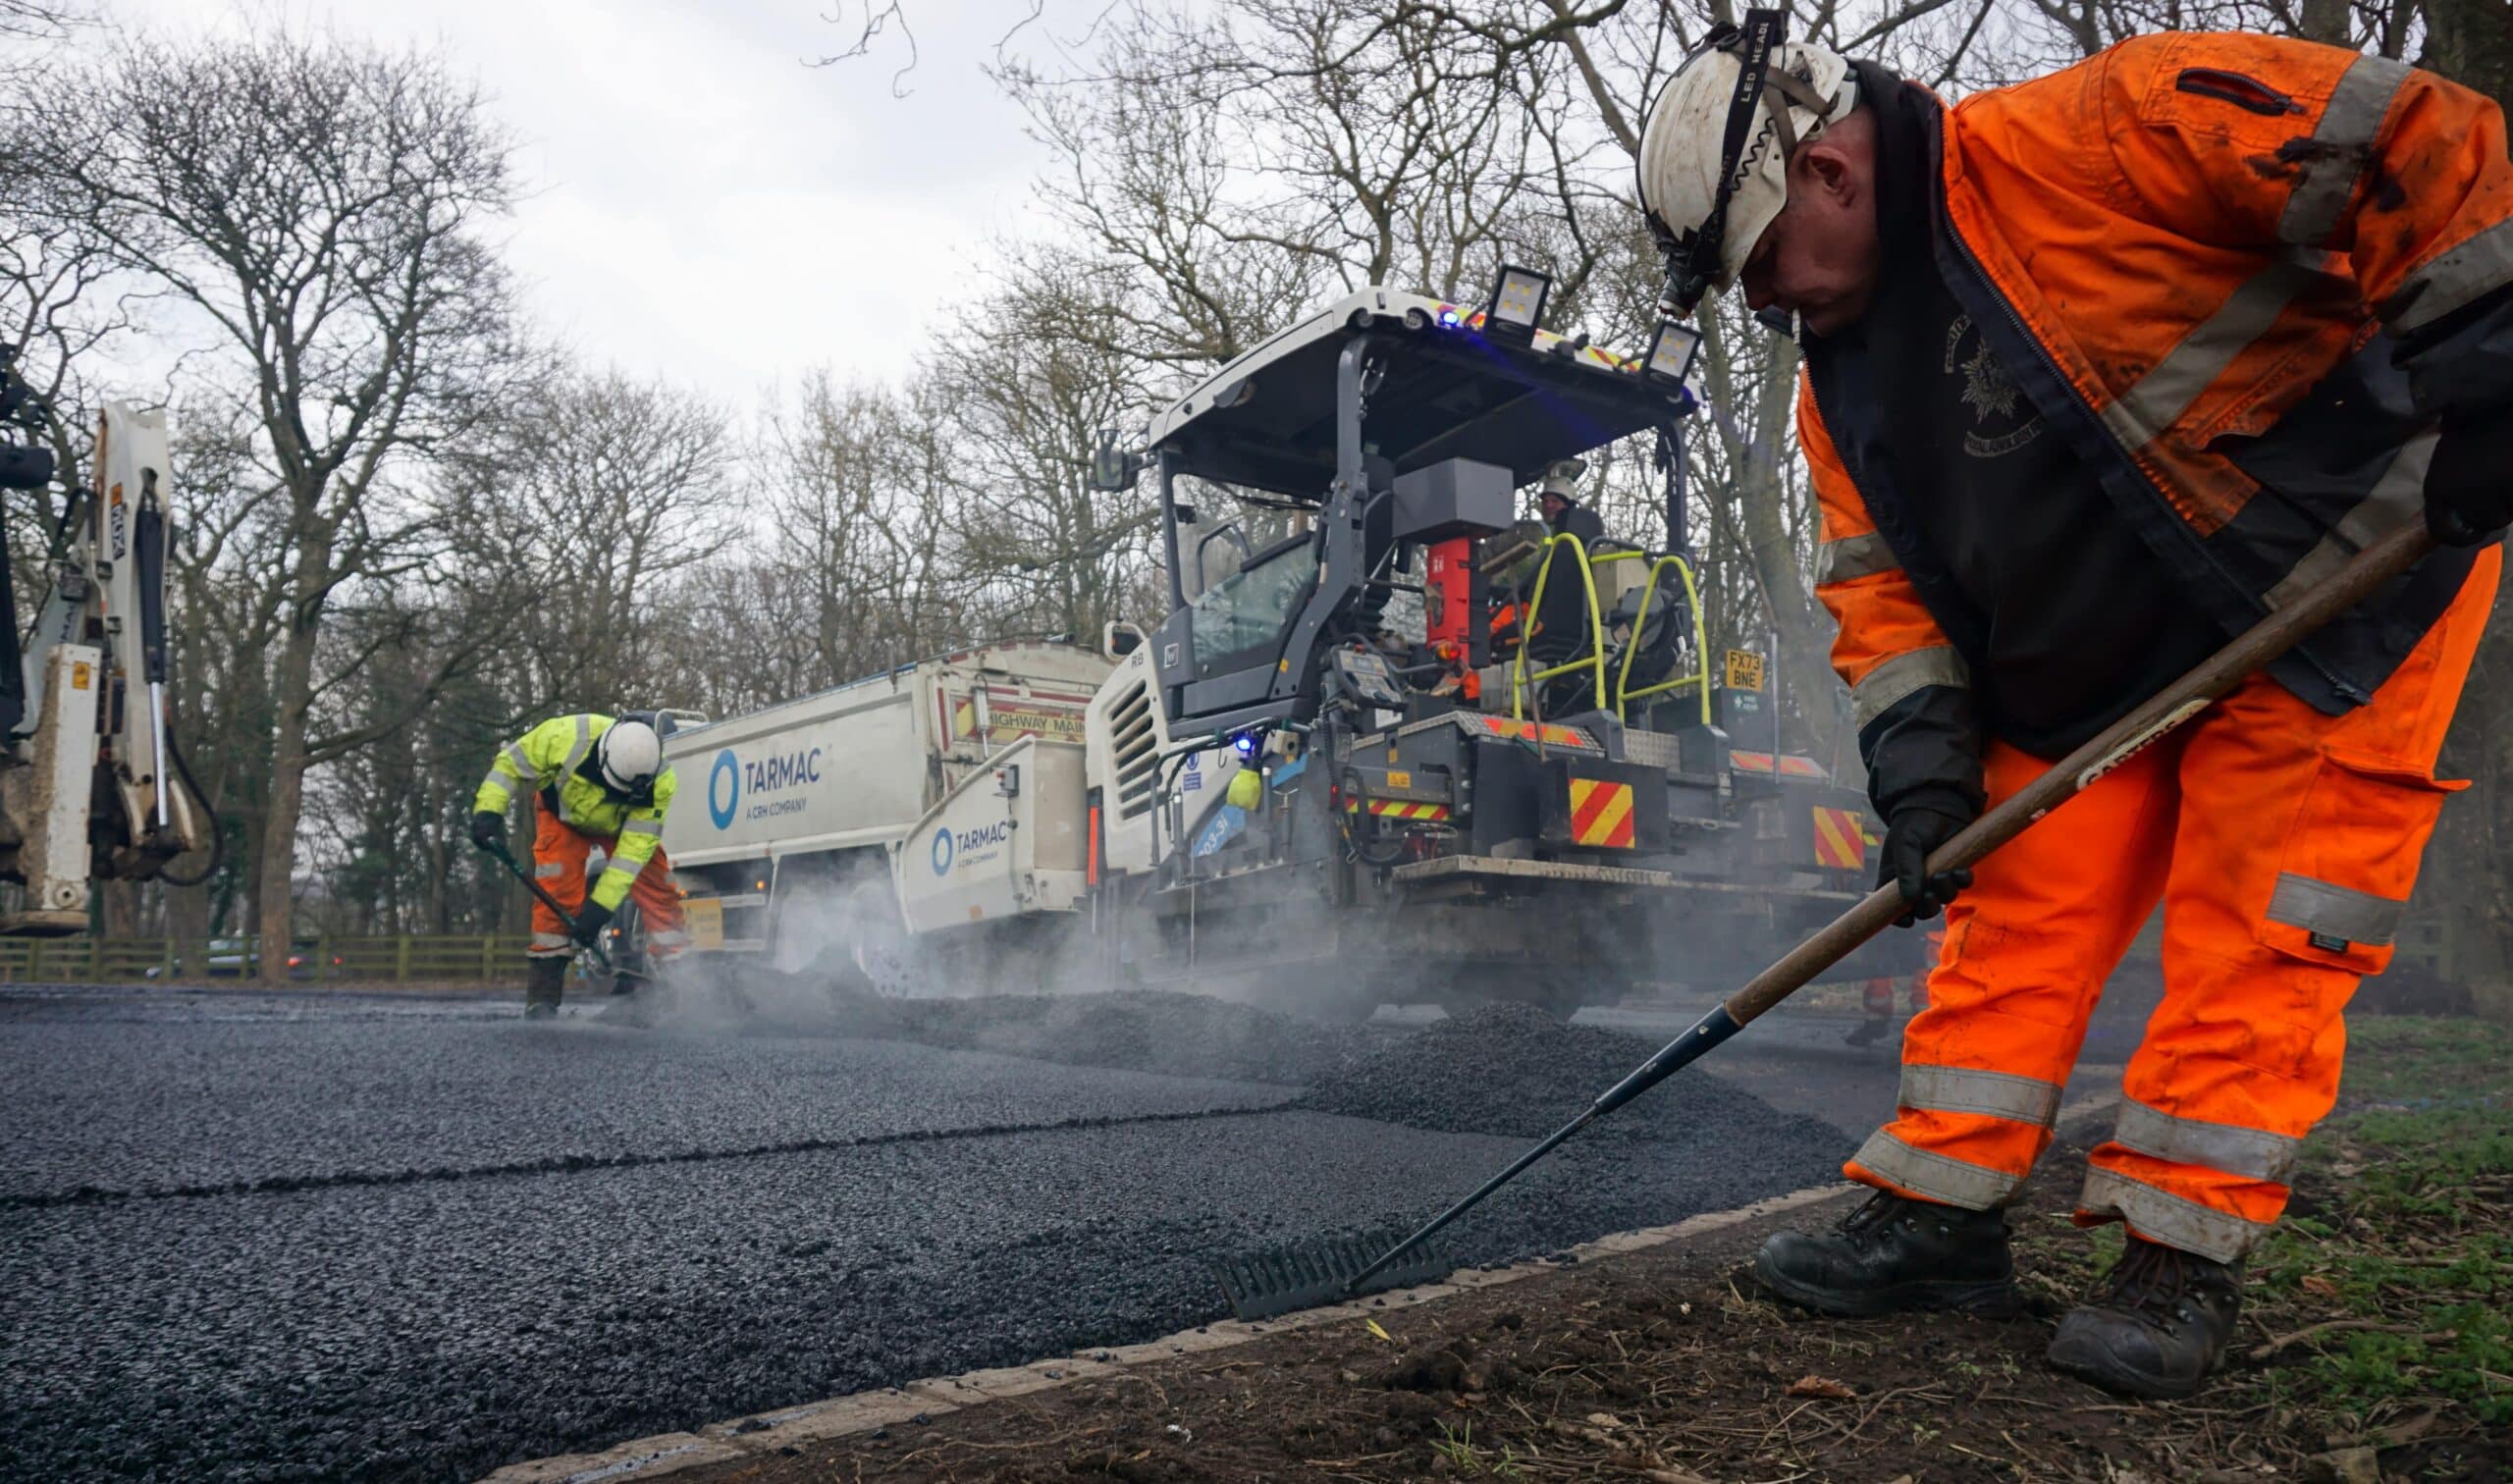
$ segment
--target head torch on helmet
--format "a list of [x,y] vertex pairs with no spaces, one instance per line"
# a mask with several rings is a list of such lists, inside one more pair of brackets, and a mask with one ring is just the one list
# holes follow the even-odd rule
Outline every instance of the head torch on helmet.
[[[1728,247],[1732,207],[1750,179],[1758,184],[1742,230],[1757,237],[1785,198],[1785,166],[1797,147],[1854,107],[1857,89],[1841,58],[1811,43],[1784,52],[1785,13],[1777,9],[1748,9],[1742,26],[1719,25],[1682,65],[1647,117],[1647,133],[1635,158],[1637,194],[1668,272],[1660,302],[1668,314],[1688,318],[1712,289],[1726,287],[1738,270]],[[1719,55],[1736,59],[1737,71],[1721,128],[1717,176],[1704,180],[1704,161],[1684,169],[1680,216],[1699,215],[1696,223],[1678,233],[1667,221],[1670,161],[1692,158],[1702,138],[1717,82],[1698,76],[1685,85],[1686,73]],[[1802,131],[1791,109],[1804,109],[1809,118]],[[1676,101],[1669,121],[1659,119],[1672,100]]]

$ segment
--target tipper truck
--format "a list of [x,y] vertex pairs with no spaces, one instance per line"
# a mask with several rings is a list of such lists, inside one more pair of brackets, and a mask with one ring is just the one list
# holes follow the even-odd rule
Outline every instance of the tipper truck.
[[[1071,644],[971,651],[672,738],[686,796],[666,825],[701,945],[802,956],[835,949],[878,989],[932,974],[938,984],[1009,988],[1005,945],[1047,946],[1087,982],[1196,988],[1312,1012],[1363,1013],[1382,1001],[1529,1001],[1560,1012],[1619,997],[1636,981],[1708,985],[1747,973],[1869,885],[1865,800],[1812,760],[1772,749],[1768,710],[1745,741],[1722,725],[1758,698],[1713,683],[1684,531],[1682,438],[1690,331],[1670,323],[1639,361],[1541,331],[1542,278],[1510,268],[1484,310],[1373,287],[1291,326],[1162,408],[1135,447],[1103,439],[1093,480],[1112,492],[1153,479],[1169,604],[1148,636],[1114,624],[1096,653]],[[1620,460],[1664,493],[1665,547],[1645,549],[1513,520],[1517,493],[1584,459]],[[1901,975],[1914,949],[1889,940],[1844,977]]]
[[666,758],[680,776],[680,801],[667,818],[666,847],[685,895],[697,950],[761,953],[797,968],[834,947],[874,988],[895,993],[909,970],[892,860],[912,830],[978,778],[989,786],[1015,745],[1037,740],[1047,757],[1068,759],[1074,807],[1061,819],[1020,844],[1030,874],[1014,901],[1039,913],[1070,911],[1083,889],[1079,767],[1087,707],[1112,665],[1098,651],[1054,639],[995,643],[916,662],[738,717],[677,728],[666,739]]

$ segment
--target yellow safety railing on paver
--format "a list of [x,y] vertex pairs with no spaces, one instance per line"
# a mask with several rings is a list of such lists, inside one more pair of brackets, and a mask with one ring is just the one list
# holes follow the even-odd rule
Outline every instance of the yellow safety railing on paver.
[[[80,935],[65,937],[0,937],[0,982],[100,983],[250,981],[258,977],[259,953],[250,938],[191,939]],[[285,979],[299,982],[458,984],[520,979],[528,935],[405,934],[390,936],[314,936],[293,945]]]
[[[1547,536],[1540,544],[1543,556],[1531,595],[1521,617],[1522,636],[1512,667],[1511,713],[1513,719],[1523,718],[1525,689],[1529,682],[1537,683],[1583,668],[1594,669],[1594,693],[1601,707],[1607,694],[1604,633],[1591,566],[1583,544],[1574,535],[1564,532]],[[1534,635],[1534,616],[1540,610],[1557,546],[1567,545],[1575,555],[1587,613],[1589,638],[1587,653],[1530,675],[1526,671],[1526,660]]]
[[[1618,552],[1591,558],[1578,537],[1559,532],[1541,542],[1544,556],[1522,622],[1524,633],[1512,669],[1512,717],[1523,718],[1526,686],[1585,668],[1594,670],[1595,693],[1602,707],[1606,694],[1605,633],[1595,580],[1595,566],[1606,561],[1642,559],[1645,554]],[[1534,613],[1539,610],[1555,554],[1553,548],[1567,543],[1577,559],[1578,578],[1585,598],[1590,638],[1585,652],[1529,675],[1525,669]],[[1682,580],[1697,651],[1704,621],[1696,583],[1688,563],[1672,553],[1653,561],[1644,577],[1641,598],[1613,694],[1613,708],[1618,720],[1625,719],[1629,700],[1672,692],[1690,686],[1697,688],[1701,724],[1710,724],[1713,713],[1709,672],[1705,663],[1693,673],[1634,689],[1630,687],[1631,672],[1639,653],[1639,639],[1662,573],[1672,566]]]
[[1674,691],[1692,684],[1698,688],[1701,723],[1711,724],[1713,713],[1709,670],[1705,661],[1694,674],[1677,677],[1634,690],[1630,687],[1631,669],[1640,651],[1639,638],[1644,631],[1648,607],[1657,590],[1660,573],[1672,565],[1681,577],[1688,608],[1697,656],[1706,655],[1699,638],[1705,632],[1703,615],[1695,580],[1688,564],[1680,556],[1667,555],[1652,564],[1644,580],[1641,599],[1631,626],[1631,636],[1618,679],[1615,710],[1619,720],[1624,719],[1629,700]]

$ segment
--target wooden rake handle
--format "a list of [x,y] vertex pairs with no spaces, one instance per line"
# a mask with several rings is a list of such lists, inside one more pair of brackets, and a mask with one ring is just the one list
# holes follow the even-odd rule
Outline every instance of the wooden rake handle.
[[[1931,875],[1975,865],[2121,763],[2195,716],[2206,707],[2410,567],[2435,548],[2421,520],[2380,539],[2290,605],[2272,613],[1958,833],[1930,857],[1925,872]],[[1877,934],[1905,911],[1898,888],[1889,883],[1877,889],[1730,996],[1723,1006],[1737,1027],[1750,1023]]]
[[[2123,762],[2205,710],[2207,706],[2433,551],[2434,542],[2420,521],[2376,542],[2292,604],[2276,610],[1958,833],[1930,857],[1925,870],[1931,875],[1974,865]],[[1404,1239],[1345,1285],[1349,1295],[1406,1252],[1461,1216],[1595,1120],[1612,1112],[1716,1047],[1873,937],[1905,911],[1897,885],[1879,887],[1737,991],[1569,1122],[1462,1199]]]

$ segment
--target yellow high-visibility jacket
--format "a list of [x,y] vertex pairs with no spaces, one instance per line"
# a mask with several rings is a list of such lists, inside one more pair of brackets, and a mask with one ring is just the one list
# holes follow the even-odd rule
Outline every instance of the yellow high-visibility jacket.
[[592,902],[614,912],[625,901],[634,879],[659,850],[662,825],[676,789],[676,774],[668,764],[654,781],[650,799],[632,802],[617,800],[591,772],[590,762],[596,741],[614,724],[615,718],[597,714],[580,714],[548,719],[501,749],[475,797],[473,812],[505,813],[518,792],[541,792],[546,806],[555,798],[559,819],[583,833],[601,839],[615,839],[606,870],[590,892]]

